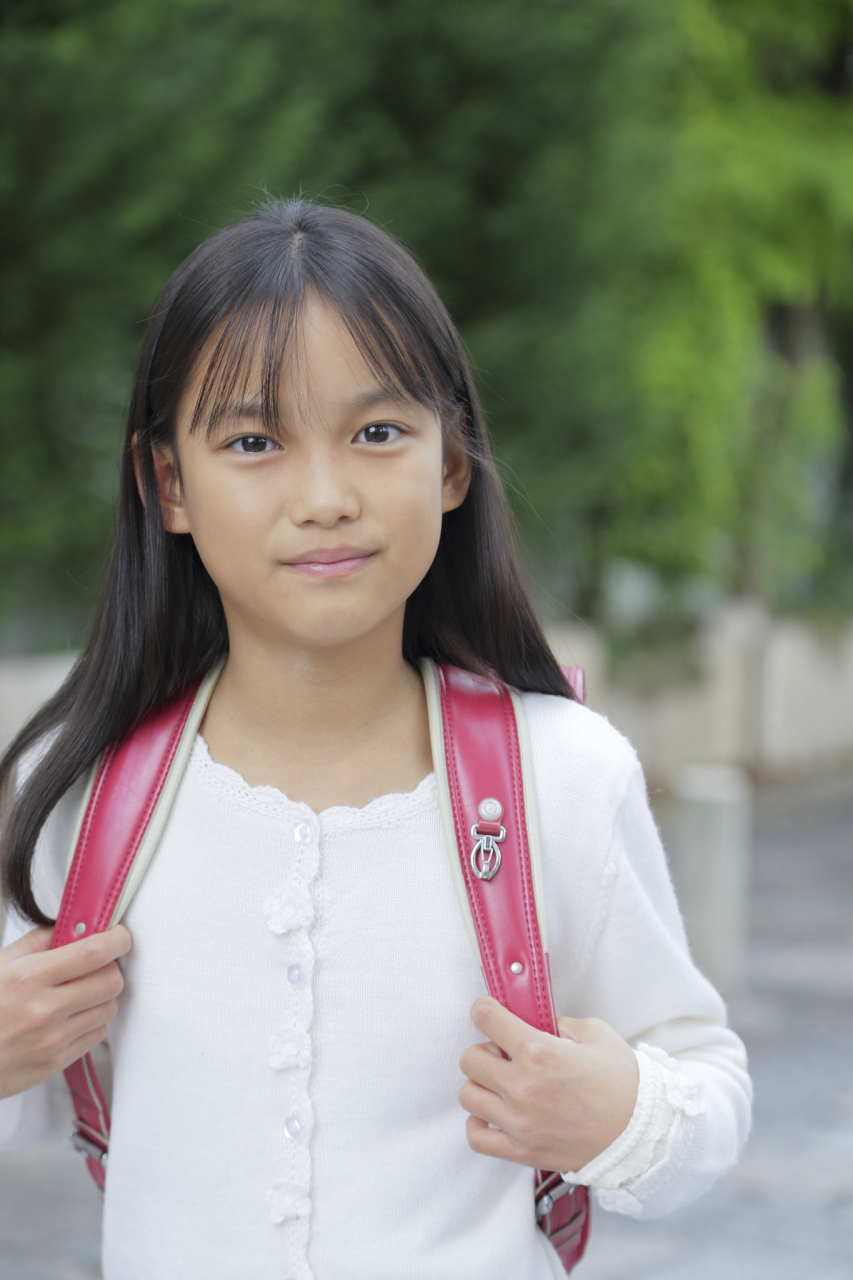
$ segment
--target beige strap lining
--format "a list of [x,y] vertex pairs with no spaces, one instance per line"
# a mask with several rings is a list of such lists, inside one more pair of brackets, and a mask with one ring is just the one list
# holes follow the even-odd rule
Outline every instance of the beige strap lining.
[[172,764],[150,822],[141,842],[110,923],[110,928],[120,921],[137,890],[157,848],[192,752],[196,737],[213,691],[224,666],[224,661],[215,666],[202,681],[185,726]]
[[[165,783],[151,819],[135,856],[133,864],[110,922],[110,927],[120,922],[139,886],[160,840],[190,757],[196,737],[211,696],[224,666],[224,660],[213,668],[202,681],[189,715]],[[77,816],[66,865],[66,879],[69,872],[96,777],[102,758],[100,756],[91,769]]]

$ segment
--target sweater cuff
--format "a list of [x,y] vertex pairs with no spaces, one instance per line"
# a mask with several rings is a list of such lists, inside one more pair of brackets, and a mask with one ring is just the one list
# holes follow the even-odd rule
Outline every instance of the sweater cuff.
[[601,1190],[614,1189],[645,1173],[655,1161],[658,1148],[674,1123],[676,1112],[668,1097],[666,1073],[661,1062],[649,1052],[647,1046],[642,1045],[634,1051],[639,1066],[639,1083],[636,1104],[629,1124],[610,1146],[577,1172],[563,1175],[567,1182],[586,1185]]

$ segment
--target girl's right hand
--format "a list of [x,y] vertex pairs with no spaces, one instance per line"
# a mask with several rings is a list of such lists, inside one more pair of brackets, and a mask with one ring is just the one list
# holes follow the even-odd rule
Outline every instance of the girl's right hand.
[[15,1095],[37,1085],[77,1060],[105,1038],[107,1022],[117,1013],[117,998],[125,984],[116,959],[128,953],[132,939],[126,927],[119,925],[109,930],[50,951],[52,929],[36,928],[10,945],[0,948],[0,1098]]

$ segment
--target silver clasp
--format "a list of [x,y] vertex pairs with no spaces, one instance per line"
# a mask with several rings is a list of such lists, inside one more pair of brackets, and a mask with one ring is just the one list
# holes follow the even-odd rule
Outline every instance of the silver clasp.
[[568,1183],[561,1179],[543,1194],[536,1204],[536,1215],[538,1219],[544,1218],[552,1212],[554,1205],[554,1201],[566,1194],[575,1191],[575,1184]]
[[68,1136],[75,1151],[89,1159],[95,1160],[103,1165],[107,1164],[108,1152],[98,1143],[81,1132],[77,1128],[69,1131]]
[[480,833],[478,824],[474,824],[471,829],[471,834],[476,842],[470,856],[471,866],[474,873],[480,880],[491,880],[497,872],[501,864],[501,854],[498,845],[506,838],[506,829],[501,825],[498,834]]

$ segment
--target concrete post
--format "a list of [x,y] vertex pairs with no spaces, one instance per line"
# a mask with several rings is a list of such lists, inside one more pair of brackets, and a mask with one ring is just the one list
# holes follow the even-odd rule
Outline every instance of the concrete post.
[[738,767],[722,765],[691,765],[680,768],[673,783],[673,804],[669,821],[670,864],[694,959],[700,969],[727,999],[738,993],[745,983],[748,933],[748,905],[752,836],[752,787],[748,774]]

